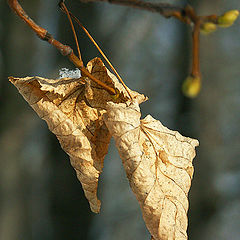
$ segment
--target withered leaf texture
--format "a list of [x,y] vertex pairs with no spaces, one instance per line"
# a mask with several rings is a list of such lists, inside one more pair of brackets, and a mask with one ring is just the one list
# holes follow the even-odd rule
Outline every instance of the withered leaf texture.
[[111,136],[113,136],[125,169],[131,187],[140,205],[144,220],[153,240],[187,240],[187,232],[188,193],[190,188],[193,171],[192,161],[195,156],[195,147],[199,144],[197,140],[185,137],[180,134],[165,127],[160,122],[149,115],[141,120],[139,104],[147,99],[145,96],[130,90],[132,97],[131,101],[127,92],[114,75],[110,73],[99,58],[95,58],[88,63],[87,68],[91,74],[109,86],[118,90],[118,96],[112,96],[101,87],[84,76],[79,79],[68,78],[55,80],[38,77],[15,78],[10,76],[10,81],[14,84],[25,99],[41,118],[47,122],[49,128],[57,137],[62,147],[69,156],[72,164],[82,185],[85,195],[89,202],[92,211],[98,213],[101,204],[97,196],[98,179],[103,168],[104,158],[107,152]]
[[[68,78],[55,80],[51,79],[46,79],[39,77],[16,78],[10,77],[10,81],[14,84],[25,99],[41,118],[47,122],[49,128],[57,137],[64,151],[70,156],[70,160],[82,185],[85,195],[89,202],[92,211],[98,213],[100,210],[100,202],[97,197],[97,189],[99,176],[103,168],[103,164],[104,158],[108,150],[108,146],[110,141],[111,135],[106,127],[102,117],[106,110],[106,103],[110,101],[118,102],[124,102],[128,99],[126,91],[118,81],[114,75],[109,72],[99,58],[95,58],[88,63],[87,68],[91,74],[109,86],[117,88],[120,94],[118,98],[114,100],[112,96],[102,88],[85,77],[78,79],[72,79]],[[131,91],[135,97],[139,94]]]
[[141,114],[139,107],[139,103],[136,101],[131,103],[108,103],[107,107],[107,111],[104,116],[104,120],[110,132],[113,136],[125,169],[131,188],[140,204],[145,223],[154,240],[186,240],[188,202],[188,192],[190,188],[193,171],[192,161],[195,156],[195,147],[198,146],[198,141],[190,138],[184,137],[180,134],[165,127],[160,122],[149,115],[140,121]]

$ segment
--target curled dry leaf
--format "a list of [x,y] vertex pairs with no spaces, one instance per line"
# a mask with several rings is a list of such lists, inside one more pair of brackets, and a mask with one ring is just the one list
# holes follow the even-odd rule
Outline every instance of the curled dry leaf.
[[[95,58],[88,63],[87,67],[90,73],[103,82],[112,87],[116,87],[120,93],[119,97],[115,99],[106,91],[85,77],[78,79],[61,79],[55,80],[38,77],[15,78],[11,77],[9,79],[14,84],[25,99],[41,118],[47,122],[49,128],[57,137],[64,151],[70,156],[70,160],[82,185],[85,195],[89,202],[92,211],[98,213],[100,210],[100,202],[97,197],[97,189],[99,176],[102,170],[104,158],[107,152],[111,136],[103,121],[102,116],[105,112],[106,102],[113,101],[117,103],[124,102],[128,99],[126,91],[119,83],[115,76],[109,72],[99,58]],[[142,96],[133,91],[133,96]]]
[[198,146],[198,141],[190,138],[184,137],[177,132],[169,130],[156,120],[149,115],[141,121],[140,119],[141,115],[138,102],[129,104],[123,103],[108,103],[107,112],[104,116],[104,120],[110,132],[113,136],[129,180],[132,189],[141,207],[144,220],[154,240],[186,240],[187,236],[186,232],[187,228],[188,194],[193,174],[193,170],[192,161],[195,156],[195,147]]

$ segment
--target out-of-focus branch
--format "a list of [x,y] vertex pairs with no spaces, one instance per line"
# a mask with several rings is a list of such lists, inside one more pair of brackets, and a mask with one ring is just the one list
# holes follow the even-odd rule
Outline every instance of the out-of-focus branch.
[[86,2],[84,3],[91,2],[107,2],[113,4],[126,6],[136,8],[153,12],[158,13],[168,18],[173,16],[176,17],[182,15],[184,15],[184,11],[185,12],[183,7],[175,6],[171,4],[165,3],[148,2],[139,0],[79,0],[82,2]]

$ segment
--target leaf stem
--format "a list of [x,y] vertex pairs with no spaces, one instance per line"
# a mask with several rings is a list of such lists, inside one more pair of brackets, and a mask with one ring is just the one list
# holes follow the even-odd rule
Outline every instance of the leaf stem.
[[[79,20],[78,18],[74,16],[71,12],[67,10],[68,13],[78,24],[83,30],[88,37],[100,53],[111,68],[115,74],[118,79],[124,87],[130,98],[133,99],[133,98],[128,88],[114,67],[111,63],[110,61],[101,49],[97,42],[94,39],[88,31]],[[65,13],[66,13],[66,10],[64,9],[63,9]]]
[[82,60],[80,50],[77,36],[72,20],[69,12],[63,0],[59,3],[59,5],[61,9],[62,10],[66,13],[71,26],[72,32],[73,32],[75,41],[77,48],[79,59]]

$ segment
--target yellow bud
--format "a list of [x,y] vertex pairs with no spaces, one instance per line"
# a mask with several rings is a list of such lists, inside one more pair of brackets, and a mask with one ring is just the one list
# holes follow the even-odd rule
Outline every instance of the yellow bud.
[[215,24],[211,22],[205,22],[205,23],[201,25],[201,32],[204,34],[208,34],[213,32],[216,31],[217,27],[216,24]]
[[183,83],[182,87],[182,91],[184,95],[190,98],[194,98],[199,94],[201,87],[201,81],[200,77],[198,77],[188,76]]
[[111,95],[111,98],[115,101],[119,98],[120,94],[119,90],[118,89],[114,89],[116,90],[116,94],[115,95]]
[[239,11],[237,10],[230,10],[232,11],[228,11],[221,16],[218,17],[218,25],[221,27],[228,27],[230,26],[235,22],[239,15]]

